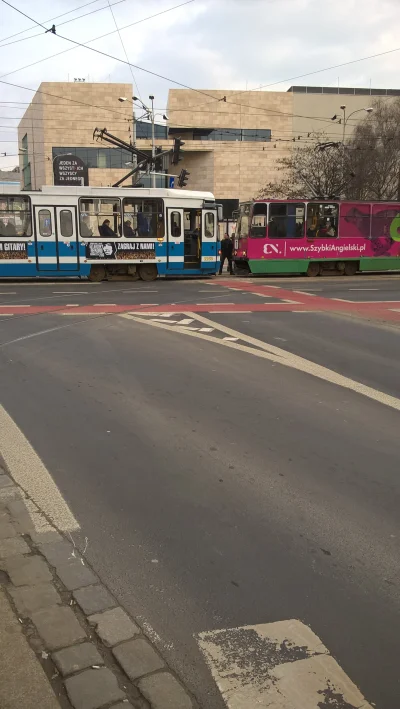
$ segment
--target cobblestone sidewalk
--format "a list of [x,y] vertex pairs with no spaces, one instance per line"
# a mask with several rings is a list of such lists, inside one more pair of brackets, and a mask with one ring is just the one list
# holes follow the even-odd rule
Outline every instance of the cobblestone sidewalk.
[[[48,678],[49,696],[39,704],[28,675],[25,679],[28,684],[26,688],[18,686],[22,693],[13,701],[11,689],[1,705],[7,709],[41,709],[58,706],[67,709],[194,709],[199,707],[164,662],[162,658],[138,625],[129,617],[99,580],[71,543],[51,525],[37,507],[12,480],[6,473],[0,462],[0,611],[3,615],[12,609],[22,628],[19,641],[25,643],[30,658],[41,666]],[[4,680],[3,674],[10,675],[10,658],[0,657],[0,686]],[[18,649],[12,665],[27,663],[23,650]],[[22,666],[18,683],[25,682]]]

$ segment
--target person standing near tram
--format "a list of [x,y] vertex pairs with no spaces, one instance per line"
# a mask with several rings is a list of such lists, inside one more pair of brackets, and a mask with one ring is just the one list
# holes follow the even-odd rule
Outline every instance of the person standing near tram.
[[221,241],[220,248],[221,253],[220,256],[220,264],[219,275],[223,274],[222,273],[224,264],[226,259],[228,260],[228,266],[230,275],[233,275],[233,270],[232,266],[233,260],[232,261],[233,251],[233,243],[230,238],[228,233],[226,233],[223,240]]

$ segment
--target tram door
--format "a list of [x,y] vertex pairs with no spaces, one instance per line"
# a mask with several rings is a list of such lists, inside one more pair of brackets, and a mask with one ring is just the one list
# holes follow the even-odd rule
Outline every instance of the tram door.
[[36,255],[38,271],[47,271],[61,270],[69,271],[76,271],[79,266],[78,244],[77,239],[75,207],[36,206],[34,208]]
[[168,236],[167,247],[167,266],[168,270],[175,270],[182,269],[184,258],[184,216],[183,209],[173,208],[167,208],[167,232]]

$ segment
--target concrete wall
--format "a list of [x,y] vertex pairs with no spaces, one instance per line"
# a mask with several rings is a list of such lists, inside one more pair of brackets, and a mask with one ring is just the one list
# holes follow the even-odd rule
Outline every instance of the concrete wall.
[[[183,150],[214,154],[214,171],[208,173],[209,183],[206,188],[213,192],[220,199],[230,198],[249,199],[256,195],[264,184],[277,176],[276,158],[288,154],[292,146],[282,141],[292,137],[293,94],[285,92],[267,92],[205,91],[211,98],[197,94],[190,90],[172,89],[169,93],[168,108],[169,126],[177,128],[195,127],[202,128],[271,129],[271,142],[233,141],[193,141],[187,138]],[[190,187],[202,189],[193,183],[190,175]],[[180,163],[185,169],[188,158],[185,157],[185,163]],[[276,139],[278,148],[273,148]],[[221,100],[226,95],[226,102]]]
[[[23,136],[27,133],[31,166],[32,184],[34,189],[53,182],[52,157],[52,148],[62,146],[109,147],[107,143],[96,143],[92,138],[94,127],[107,128],[110,132],[127,141],[129,140],[129,130],[132,126],[133,106],[129,101],[122,103],[117,100],[121,96],[132,98],[132,86],[128,83],[114,84],[110,83],[46,82],[41,84],[19,125],[18,134],[20,147]],[[91,184],[112,184],[111,172],[122,175],[124,171],[108,169],[109,177],[105,178],[103,170],[90,170],[92,180]],[[33,157],[33,148],[35,153],[35,161]],[[22,168],[22,157],[19,164]]]

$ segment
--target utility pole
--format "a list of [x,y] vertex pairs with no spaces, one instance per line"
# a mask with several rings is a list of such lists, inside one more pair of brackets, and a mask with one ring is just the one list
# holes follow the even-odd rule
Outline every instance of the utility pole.
[[[151,123],[152,129],[151,133],[152,137],[152,152],[153,164],[154,166],[155,154],[155,126],[154,119],[155,121],[154,108],[154,96],[150,94],[149,98],[151,101]],[[152,171],[151,178],[151,185],[153,188],[156,187],[156,174]]]

